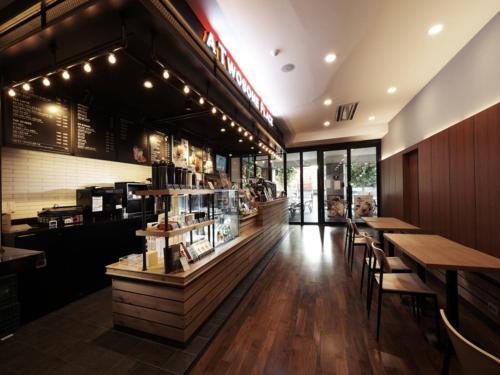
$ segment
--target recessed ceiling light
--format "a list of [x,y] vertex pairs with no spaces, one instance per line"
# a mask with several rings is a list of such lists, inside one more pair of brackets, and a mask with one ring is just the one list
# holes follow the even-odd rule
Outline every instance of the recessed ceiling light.
[[225,128],[221,128],[220,130],[221,132],[225,132],[227,130]]
[[387,90],[387,93],[392,94],[394,94],[397,90],[397,88],[393,86],[391,88],[390,86]]
[[293,71],[295,69],[295,65],[290,63],[283,65],[281,69],[283,73],[284,71],[285,73]]
[[241,143],[244,141],[241,139],[239,139],[238,142]]
[[326,127],[330,126],[330,121],[326,121],[322,124]]
[[270,51],[271,56],[275,57],[279,55],[281,51],[281,50],[277,48],[278,49],[274,49]]
[[444,26],[441,24],[436,24],[429,28],[428,33],[428,35],[433,36],[437,35],[438,34],[443,30]]
[[324,100],[323,104],[326,106],[330,106],[332,103],[332,99],[328,98]]
[[367,119],[369,119],[369,121],[371,121],[375,120],[375,116],[371,116]]
[[147,79],[143,82],[144,87],[149,89],[153,88],[153,84],[151,80]]
[[326,55],[324,59],[326,63],[332,63],[336,60],[337,56],[334,53],[330,53]]

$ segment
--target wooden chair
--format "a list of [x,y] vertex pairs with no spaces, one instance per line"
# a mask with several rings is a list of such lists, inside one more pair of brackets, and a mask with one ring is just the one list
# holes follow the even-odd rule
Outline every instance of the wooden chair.
[[[376,259],[380,266],[378,273],[373,272],[373,276],[378,286],[377,326],[376,334],[377,342],[379,338],[382,306],[382,299],[383,295],[389,293],[403,295],[409,295],[418,299],[422,297],[430,297],[433,301],[435,309],[436,328],[436,332],[439,341],[439,317],[437,299],[437,294],[431,289],[416,275],[412,273],[393,273],[390,265],[385,255],[384,251],[372,244],[372,249]],[[369,316],[371,305],[371,294],[368,303],[368,314]]]
[[350,243],[348,254],[348,265],[350,266],[350,270],[352,273],[354,255],[354,251],[356,246],[361,246],[366,250],[366,246],[367,246],[365,238],[369,234],[363,231],[363,233],[359,231],[356,224],[350,219],[348,219],[350,223],[351,228],[351,232]]
[[[360,284],[360,294],[362,294],[365,269],[367,273],[367,305],[370,298],[372,297],[370,295],[373,282],[372,272],[379,272],[380,266],[373,254],[372,244],[378,245],[378,241],[376,241],[372,236],[367,236],[365,239],[367,243],[363,260],[362,270]],[[405,264],[400,257],[386,257],[389,264],[393,273],[409,273],[413,271],[407,266]]]
[[346,217],[346,229],[345,233],[344,250],[344,256],[346,256],[348,250],[348,246],[350,243],[351,229],[352,231],[351,224],[351,219]]
[[449,322],[443,309],[441,309],[440,314],[443,321],[450,340],[456,353],[459,362],[465,374],[486,375],[500,374],[500,359],[478,347],[469,341],[458,332]]

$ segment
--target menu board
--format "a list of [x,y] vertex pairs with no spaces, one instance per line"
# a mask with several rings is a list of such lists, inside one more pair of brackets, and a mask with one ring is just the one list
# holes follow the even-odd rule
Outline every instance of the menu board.
[[50,99],[24,92],[18,91],[16,96],[7,101],[8,111],[8,116],[6,130],[6,143],[10,145],[15,145],[33,148],[44,151],[49,151],[69,154],[71,151],[71,121],[70,106],[69,102],[63,99]]
[[118,127],[117,132],[118,136],[117,149],[117,160],[121,162],[140,164],[148,164],[148,138],[144,128],[134,122],[124,118],[120,118],[118,122]]
[[115,140],[116,136],[113,119],[110,115],[94,110],[82,104],[76,104],[75,129],[76,136],[74,152],[76,156],[88,157],[109,160],[116,160],[116,144]]
[[158,132],[152,132],[149,136],[149,140],[150,160],[151,162],[163,160],[167,159],[167,137],[164,133]]

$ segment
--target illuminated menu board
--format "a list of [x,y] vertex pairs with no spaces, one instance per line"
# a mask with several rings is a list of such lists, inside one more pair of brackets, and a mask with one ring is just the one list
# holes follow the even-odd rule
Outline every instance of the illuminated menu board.
[[6,133],[6,144],[12,145],[24,146],[44,151],[49,151],[69,154],[71,151],[71,114],[69,102],[63,99],[50,99],[32,94],[22,92],[18,92],[16,96],[7,101],[7,112],[10,116],[7,122]]
[[113,118],[108,114],[92,109],[85,105],[81,104],[77,104],[75,118],[75,135],[74,152],[76,156],[88,157],[109,160],[116,160],[116,153],[115,130]]

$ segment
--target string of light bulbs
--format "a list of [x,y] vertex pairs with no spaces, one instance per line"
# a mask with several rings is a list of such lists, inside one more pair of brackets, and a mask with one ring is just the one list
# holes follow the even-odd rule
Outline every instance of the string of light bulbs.
[[[273,149],[260,140],[254,142],[255,136],[252,132],[238,123],[219,107],[214,103],[205,98],[200,92],[196,90],[177,74],[175,74],[163,63],[156,59],[153,61],[162,68],[161,77],[165,80],[169,80],[175,77],[183,85],[182,89],[183,95],[188,95],[197,96],[197,102],[199,106],[211,106],[211,114],[215,116],[220,115],[220,118],[224,124],[229,124],[230,128],[234,129],[240,136],[237,142],[242,143],[246,138],[249,142],[253,142],[260,148],[259,153],[265,152],[276,159],[281,160],[281,156]],[[99,58],[105,57],[110,65],[114,65],[118,63],[117,52],[123,48],[119,47],[109,52],[103,53],[84,60],[50,72],[24,81],[12,84],[9,88],[7,92],[10,97],[16,97],[19,87],[25,92],[30,92],[32,89],[32,83],[36,81],[40,81],[43,87],[48,88],[52,85],[52,78],[59,76],[64,81],[69,81],[71,78],[71,70],[80,67],[87,75],[93,72],[92,62]],[[143,82],[143,87],[149,90],[154,88],[154,81],[152,77],[146,76]],[[219,131],[226,132],[226,127],[223,126]],[[252,151],[255,146],[251,146]]]

